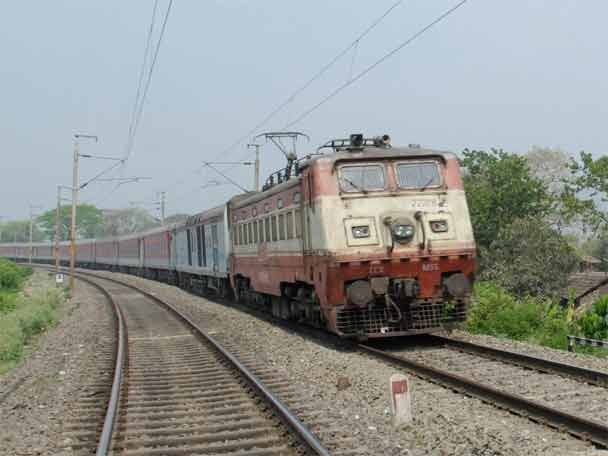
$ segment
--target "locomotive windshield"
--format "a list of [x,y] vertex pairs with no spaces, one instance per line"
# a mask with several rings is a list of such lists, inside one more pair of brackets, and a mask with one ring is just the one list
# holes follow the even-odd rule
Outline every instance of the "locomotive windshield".
[[358,165],[354,166],[343,166],[340,171],[340,180],[341,190],[345,192],[363,192],[381,190],[385,189],[385,184],[384,167],[381,165]]
[[417,163],[401,163],[397,165],[397,174],[399,187],[405,189],[412,189],[432,187],[438,187],[441,183],[441,178],[438,163],[433,162]]

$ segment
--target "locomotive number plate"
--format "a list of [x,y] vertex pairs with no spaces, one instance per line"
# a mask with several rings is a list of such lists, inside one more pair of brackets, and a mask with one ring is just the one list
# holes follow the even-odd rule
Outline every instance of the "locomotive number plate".
[[425,272],[429,272],[438,271],[440,270],[439,265],[438,263],[424,263],[422,266],[422,271]]
[[411,210],[436,210],[438,207],[438,202],[434,199],[430,199],[428,200],[410,200],[405,203],[406,209]]

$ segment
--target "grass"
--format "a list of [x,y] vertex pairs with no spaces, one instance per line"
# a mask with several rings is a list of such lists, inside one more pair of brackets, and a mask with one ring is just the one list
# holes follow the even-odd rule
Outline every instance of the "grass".
[[[567,335],[577,335],[589,338],[604,338],[608,332],[608,298],[602,298],[595,303],[592,309],[577,318],[571,318],[568,309],[563,308],[551,299],[539,297],[529,297],[519,298],[512,295],[502,287],[492,282],[478,282],[475,286],[472,304],[465,327],[471,333],[482,334],[528,342],[553,348],[567,350]],[[588,347],[577,347],[576,351],[604,357],[608,355],[608,350]]]
[[22,268],[3,260],[0,264],[0,375],[9,370],[22,359],[25,349],[35,336],[43,332],[57,322],[60,304],[66,299],[63,291],[55,288],[35,291],[31,298],[18,292],[31,272],[30,268]]

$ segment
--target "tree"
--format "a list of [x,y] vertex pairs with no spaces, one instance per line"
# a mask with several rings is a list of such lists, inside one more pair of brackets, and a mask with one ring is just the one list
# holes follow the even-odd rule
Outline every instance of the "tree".
[[556,194],[560,194],[564,186],[564,182],[570,175],[571,157],[562,150],[555,148],[532,146],[526,156],[530,169],[533,174],[544,182],[550,192]]
[[146,210],[139,208],[128,208],[128,209],[105,211],[104,216],[104,220],[102,234],[107,237],[124,235],[139,232],[159,226],[159,221],[150,215]]
[[482,269],[481,278],[494,281],[518,296],[533,295],[556,295],[563,288],[569,274],[574,271],[580,261],[575,250],[561,234],[537,218],[518,219],[501,229],[497,237],[491,244],[489,248],[490,254],[481,257]]
[[527,159],[522,156],[505,152],[494,148],[490,152],[465,149],[463,153],[464,183],[476,240],[483,256],[483,250],[489,248],[500,232],[516,220],[534,217],[541,222],[550,212],[552,207],[552,199],[546,184],[532,173]]
[[583,151],[580,155],[580,161],[572,160],[570,165],[571,177],[568,181],[565,190],[570,196],[571,210],[576,211],[582,215],[587,225],[593,233],[601,236],[608,234],[608,214],[605,210],[608,200],[608,156],[603,156],[595,160],[592,155]]
[[[101,231],[103,218],[101,210],[92,205],[87,204],[77,205],[76,225],[77,229],[76,238],[95,238]],[[47,239],[54,239],[55,234],[56,214],[56,208],[45,212],[37,219],[46,235]],[[71,205],[60,206],[60,240],[68,240],[71,226]]]
[[[14,220],[0,223],[0,243],[25,242],[29,242],[30,220]],[[32,238],[34,242],[39,242],[45,240],[45,235],[35,223],[33,226],[33,234]]]

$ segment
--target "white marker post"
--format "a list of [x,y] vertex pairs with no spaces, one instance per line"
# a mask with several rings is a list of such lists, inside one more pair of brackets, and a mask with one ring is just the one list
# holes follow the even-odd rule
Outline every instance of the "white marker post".
[[60,285],[63,284],[64,280],[64,275],[60,273],[59,273],[55,275],[56,283],[56,285]]
[[408,378],[404,375],[400,374],[393,374],[390,378],[390,385],[391,407],[393,418],[393,423],[395,426],[412,423],[411,398]]

